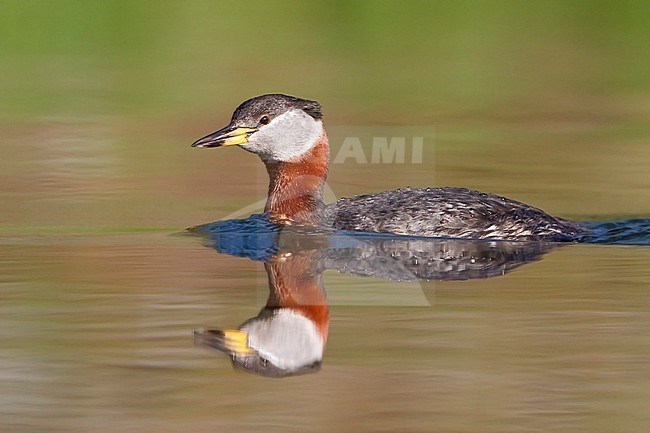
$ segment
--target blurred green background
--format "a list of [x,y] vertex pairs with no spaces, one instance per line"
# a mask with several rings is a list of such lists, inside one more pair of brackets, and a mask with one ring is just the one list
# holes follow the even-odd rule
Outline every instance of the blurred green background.
[[317,98],[338,110],[328,113],[333,116],[360,116],[383,107],[406,106],[410,111],[402,116],[421,122],[437,115],[495,108],[523,109],[541,100],[549,110],[582,103],[587,107],[592,97],[608,97],[614,103],[625,103],[629,97],[646,106],[650,74],[650,3],[643,1],[455,1],[443,2],[339,1],[317,2],[283,1],[86,1],[4,1],[0,18],[0,47],[2,51],[3,117],[13,119],[52,113],[127,113],[151,116],[182,113],[202,107],[214,111],[221,101],[241,100],[248,96],[280,89]]
[[[328,125],[430,125],[436,127],[435,177],[416,176],[410,168],[389,166],[390,178],[377,178],[377,167],[356,167],[355,178],[348,177],[354,167],[332,167],[330,179],[337,194],[344,195],[414,184],[460,185],[510,195],[568,217],[599,219],[611,214],[633,216],[648,213],[647,145],[650,134],[650,3],[646,1],[339,1],[317,2],[283,1],[3,1],[0,17],[0,122],[3,132],[0,147],[0,193],[6,205],[0,220],[4,227],[37,226],[127,226],[171,228],[216,218],[263,196],[265,176],[246,152],[201,153],[186,147],[196,138],[221,126],[240,102],[259,93],[282,92],[321,101]],[[56,200],[78,203],[77,211],[55,206]],[[434,170],[433,155],[414,171]],[[110,192],[121,196],[102,203],[97,202]],[[256,174],[242,182],[242,169]],[[95,201],[86,208],[80,201]]]

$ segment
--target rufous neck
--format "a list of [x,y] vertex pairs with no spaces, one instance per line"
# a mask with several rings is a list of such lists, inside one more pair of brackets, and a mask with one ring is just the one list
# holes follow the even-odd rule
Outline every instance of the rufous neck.
[[308,222],[315,211],[323,204],[322,199],[323,189],[327,175],[329,156],[329,146],[326,134],[323,130],[322,134],[308,151],[288,161],[265,161],[270,183],[265,210],[273,220],[285,221]]

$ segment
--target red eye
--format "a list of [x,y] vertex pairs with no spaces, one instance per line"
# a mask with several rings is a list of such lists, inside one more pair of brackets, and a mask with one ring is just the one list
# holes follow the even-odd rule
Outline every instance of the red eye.
[[260,121],[259,122],[264,125],[267,125],[270,121],[269,117],[265,115],[260,119]]

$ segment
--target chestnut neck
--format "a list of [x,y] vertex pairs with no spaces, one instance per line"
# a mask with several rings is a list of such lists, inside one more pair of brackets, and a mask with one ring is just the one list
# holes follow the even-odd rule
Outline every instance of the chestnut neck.
[[325,131],[307,152],[290,160],[284,161],[265,161],[269,179],[268,197],[264,211],[269,214],[270,218],[283,222],[309,222],[313,217],[315,211],[323,205],[322,197],[324,184],[327,176],[329,157],[329,145]]

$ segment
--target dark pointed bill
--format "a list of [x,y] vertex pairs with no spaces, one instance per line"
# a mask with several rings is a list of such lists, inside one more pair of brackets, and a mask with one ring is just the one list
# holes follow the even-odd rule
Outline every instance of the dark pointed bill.
[[192,147],[210,148],[245,144],[249,135],[257,130],[256,128],[236,127],[229,125],[196,141],[192,145]]

